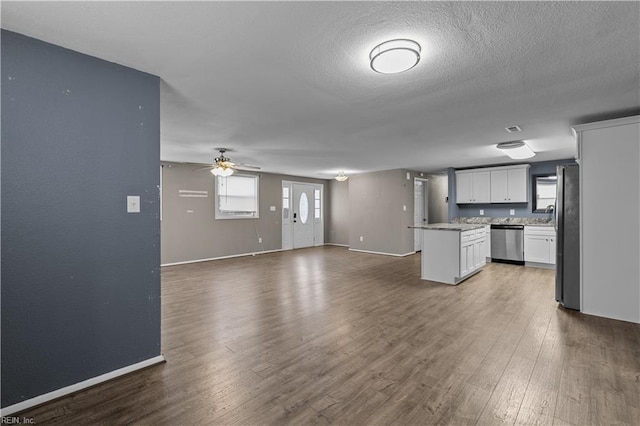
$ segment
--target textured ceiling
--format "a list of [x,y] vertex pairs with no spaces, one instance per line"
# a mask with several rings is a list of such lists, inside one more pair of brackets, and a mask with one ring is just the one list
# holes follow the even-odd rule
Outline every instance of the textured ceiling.
[[[329,178],[341,169],[351,173],[398,168],[432,171],[448,168],[510,162],[495,146],[497,142],[524,138],[537,153],[535,161],[574,157],[575,150],[570,125],[640,111],[640,2],[155,2],[5,2],[1,4],[3,28],[157,75],[162,78],[161,160],[209,163],[215,155],[214,147],[232,148],[233,161],[259,165],[265,171]],[[376,44],[391,38],[413,38],[423,46],[422,60],[414,69],[398,75],[381,75],[370,70],[367,55]],[[521,125],[522,133],[508,134],[505,126]]]

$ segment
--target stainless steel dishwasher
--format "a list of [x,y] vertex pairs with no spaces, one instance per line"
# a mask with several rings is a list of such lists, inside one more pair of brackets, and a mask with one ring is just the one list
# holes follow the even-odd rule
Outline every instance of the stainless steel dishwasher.
[[497,262],[524,265],[524,239],[523,235],[524,229],[524,225],[513,225],[491,224],[491,258],[493,262]]

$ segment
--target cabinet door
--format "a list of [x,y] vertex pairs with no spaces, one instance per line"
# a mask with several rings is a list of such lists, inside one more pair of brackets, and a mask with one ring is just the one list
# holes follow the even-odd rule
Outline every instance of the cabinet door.
[[490,198],[492,203],[508,203],[508,174],[507,170],[498,170],[490,172]]
[[487,258],[491,258],[491,233],[490,224],[485,227],[486,232],[485,243],[485,257]]
[[522,168],[512,169],[507,170],[507,181],[508,191],[507,198],[509,202],[528,202],[528,169]]
[[546,236],[532,235],[525,235],[524,244],[524,257],[526,262],[549,263],[549,254],[550,256],[549,247],[549,241],[550,237]]
[[486,239],[482,239],[474,241],[474,269],[477,269],[483,266],[486,262],[485,251],[485,247]]
[[471,173],[456,173],[456,203],[470,203],[472,196],[471,192],[472,188],[471,177]]
[[556,238],[555,236],[553,237],[549,237],[549,263],[555,265],[556,263]]
[[477,172],[472,173],[472,203],[490,203],[490,191],[491,173],[487,171]]
[[473,242],[466,242],[461,244],[460,263],[460,278],[466,275],[472,271],[474,266],[473,251]]

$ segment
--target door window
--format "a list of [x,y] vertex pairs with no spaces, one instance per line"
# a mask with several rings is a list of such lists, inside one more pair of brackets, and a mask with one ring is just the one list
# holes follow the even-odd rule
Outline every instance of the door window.
[[307,194],[303,192],[300,197],[299,204],[300,219],[302,224],[306,224],[308,219],[308,199]]

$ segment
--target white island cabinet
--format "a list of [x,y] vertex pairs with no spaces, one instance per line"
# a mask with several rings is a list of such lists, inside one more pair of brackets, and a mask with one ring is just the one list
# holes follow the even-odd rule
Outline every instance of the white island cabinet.
[[447,224],[431,224],[419,228],[423,230],[422,265],[421,279],[456,285],[478,272],[486,263],[486,229],[483,225]]

